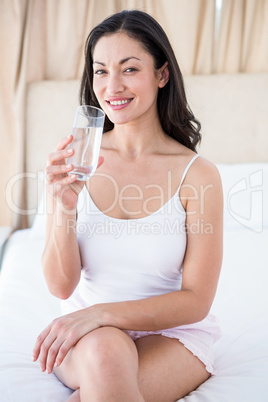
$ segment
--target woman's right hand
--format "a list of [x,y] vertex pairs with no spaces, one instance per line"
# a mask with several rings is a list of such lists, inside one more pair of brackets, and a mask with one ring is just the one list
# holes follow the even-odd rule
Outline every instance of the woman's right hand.
[[[78,181],[76,175],[68,175],[67,173],[73,169],[73,165],[67,165],[65,159],[73,155],[75,151],[71,148],[65,148],[73,141],[73,136],[71,135],[59,141],[61,142],[56,146],[55,151],[49,154],[47,163],[46,172],[47,183],[49,192],[57,202],[59,202],[65,209],[72,209],[76,208],[78,196],[86,182],[84,181]],[[100,157],[98,167],[103,163],[103,157]]]

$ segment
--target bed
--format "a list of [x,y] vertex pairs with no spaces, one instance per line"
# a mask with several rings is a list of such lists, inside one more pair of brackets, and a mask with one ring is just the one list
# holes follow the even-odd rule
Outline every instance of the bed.
[[[227,75],[186,77],[186,87],[192,109],[203,124],[204,138],[199,152],[217,165],[222,178],[225,204],[224,219],[224,259],[217,294],[211,310],[220,318],[223,336],[215,343],[215,365],[218,373],[180,401],[187,402],[266,402],[268,398],[267,382],[268,378],[268,294],[267,290],[268,274],[268,154],[268,138],[267,134],[268,120],[268,74],[237,74]],[[51,320],[60,314],[60,301],[49,294],[42,273],[40,259],[44,244],[46,203],[44,189],[43,171],[47,154],[61,138],[69,133],[77,101],[78,81],[44,81],[30,84],[27,91],[26,110],[26,160],[28,228],[16,231],[8,238],[9,231],[2,227],[7,242],[2,241],[2,265],[0,277],[0,402],[65,402],[72,391],[60,383],[53,374],[41,373],[38,363],[31,362],[31,352],[37,335]]]

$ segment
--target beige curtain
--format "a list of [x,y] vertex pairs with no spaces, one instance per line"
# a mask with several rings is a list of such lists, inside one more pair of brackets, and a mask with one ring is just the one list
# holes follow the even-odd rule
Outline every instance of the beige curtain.
[[268,0],[223,0],[222,5],[221,15],[218,38],[215,43],[215,48],[214,67],[213,72],[220,73],[231,73],[244,72],[255,73],[268,71]]
[[201,74],[210,73],[212,69],[212,55],[214,36],[215,6],[215,0],[205,0],[198,1],[192,0],[188,1],[182,0],[171,0],[169,1],[160,1],[158,6],[154,14],[157,19],[161,24],[167,33],[169,37],[183,73],[187,75],[194,74]]
[[[83,70],[83,56],[85,39],[91,29],[108,15],[126,9],[139,9],[147,12],[154,16],[167,32],[184,74],[208,74],[212,72],[255,71],[267,71],[267,35],[268,17],[267,12],[268,0],[224,0],[217,44],[215,48],[215,0],[0,0],[0,53],[1,57],[0,70],[0,137],[1,141],[0,154],[1,165],[0,174],[0,225],[9,225],[15,228],[21,228],[27,226],[26,217],[20,212],[26,207],[25,192],[25,184],[22,179],[16,181],[16,177],[23,172],[25,163],[24,152],[25,135],[24,130],[24,105],[27,83],[44,79],[61,80],[80,78]],[[17,211],[10,208],[5,198],[5,189],[10,180],[14,181],[12,188],[12,204],[17,206]]]

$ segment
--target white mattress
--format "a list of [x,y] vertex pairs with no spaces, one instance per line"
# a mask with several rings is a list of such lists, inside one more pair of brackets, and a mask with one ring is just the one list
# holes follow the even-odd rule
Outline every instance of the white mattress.
[[43,239],[34,239],[29,236],[30,229],[15,232],[8,243],[3,263],[0,280],[0,402],[64,402],[72,392],[60,383],[54,375],[48,375],[40,371],[38,364],[32,362],[31,357],[33,346],[37,336],[53,318],[60,314],[59,301],[48,293],[41,269],[40,259],[44,243]]
[[[222,272],[216,298],[211,310],[221,319],[223,336],[215,345],[215,365],[219,372],[196,390],[181,400],[185,402],[267,402],[268,398],[267,382],[268,378],[268,294],[267,290],[268,276],[268,254],[267,250],[268,230],[263,230],[260,234],[248,229],[236,230],[225,232],[225,251]],[[60,313],[59,301],[48,293],[41,269],[40,258],[44,243],[43,238],[33,238],[32,228],[15,233],[8,242],[0,278],[0,402],[65,402],[71,391],[60,383],[53,374],[41,373],[38,363],[31,363],[31,353],[37,335],[50,321]]]

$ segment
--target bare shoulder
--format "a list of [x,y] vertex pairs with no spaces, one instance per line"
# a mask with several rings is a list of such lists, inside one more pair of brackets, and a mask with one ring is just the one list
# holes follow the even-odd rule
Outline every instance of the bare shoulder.
[[199,156],[194,162],[189,170],[189,171],[185,179],[184,184],[190,184],[188,183],[197,184],[216,184],[221,185],[221,178],[218,169],[214,163],[201,156]]
[[193,163],[190,168],[181,187],[180,196],[181,197],[183,206],[186,210],[190,208],[196,209],[196,204],[200,203],[200,200],[204,200],[206,197],[206,203],[208,199],[214,200],[212,201],[220,207],[223,202],[223,195],[221,179],[219,172],[215,164],[201,156],[199,156]]

